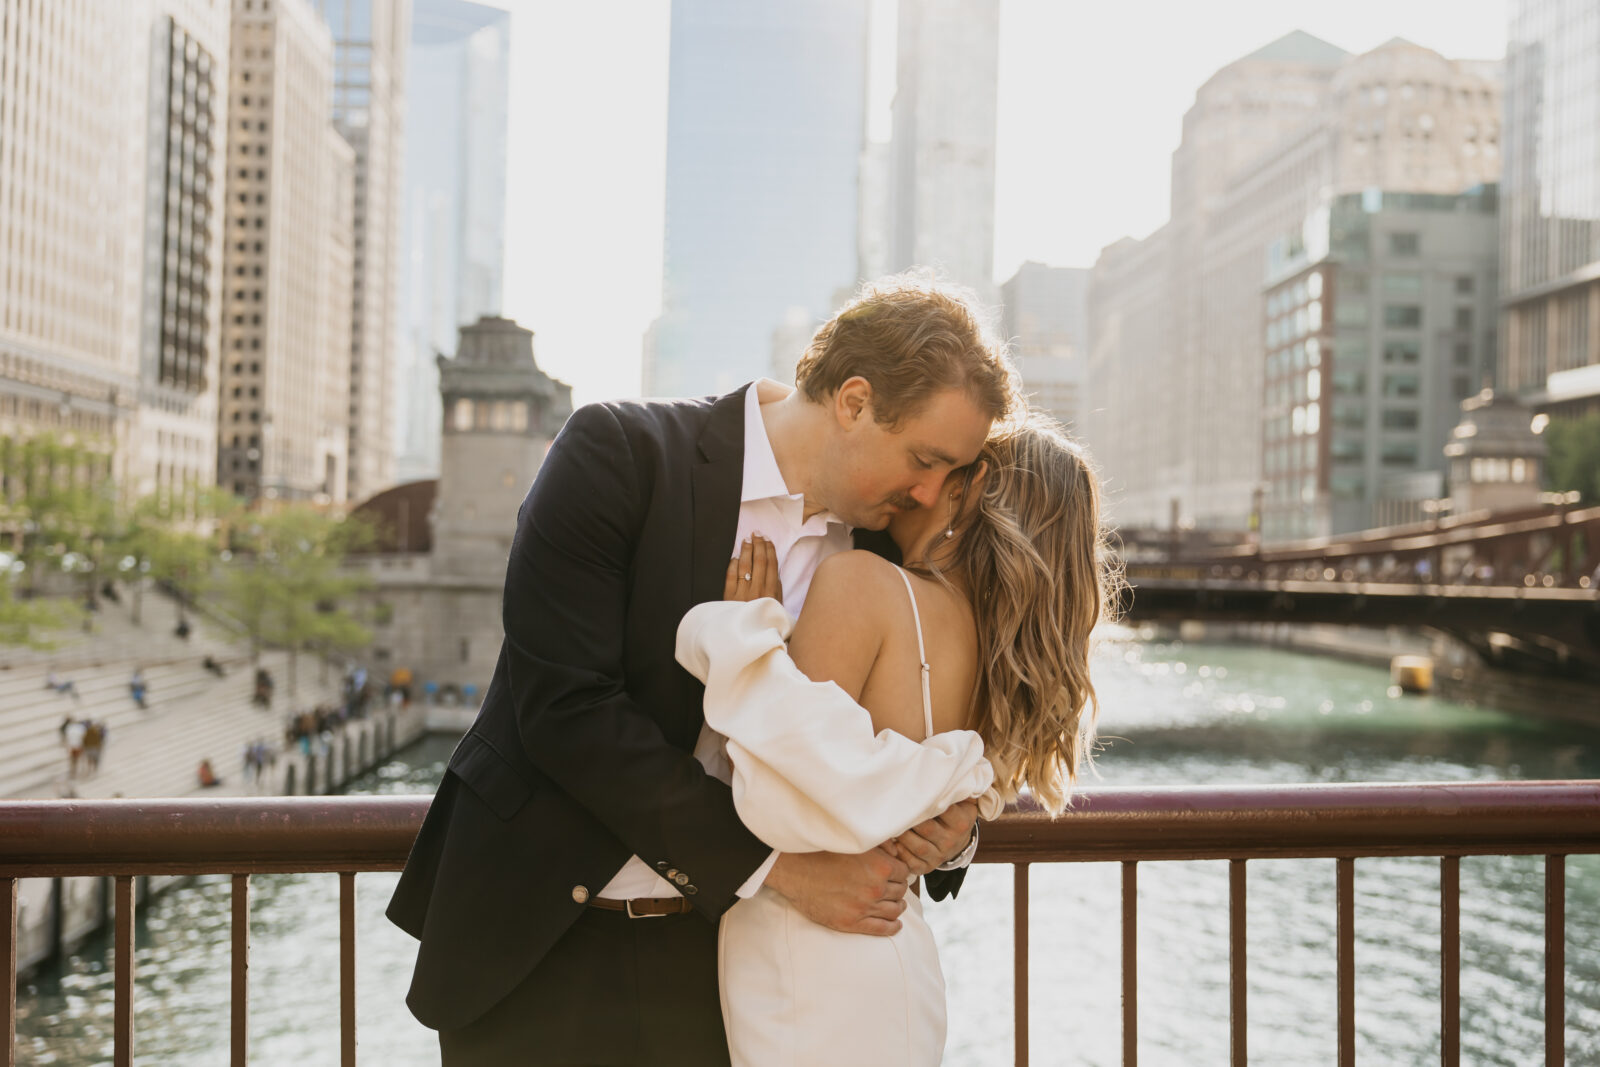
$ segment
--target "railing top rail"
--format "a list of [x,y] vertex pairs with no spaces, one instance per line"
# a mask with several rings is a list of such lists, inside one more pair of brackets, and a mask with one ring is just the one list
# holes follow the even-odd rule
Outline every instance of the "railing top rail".
[[[1107,787],[1085,790],[1066,814],[1053,820],[1026,803],[983,829],[980,861],[1024,862],[1600,852],[1600,781],[1325,784],[1275,786]],[[0,801],[0,877],[395,870],[402,866],[431,799],[426,796],[365,796],[361,797]]]

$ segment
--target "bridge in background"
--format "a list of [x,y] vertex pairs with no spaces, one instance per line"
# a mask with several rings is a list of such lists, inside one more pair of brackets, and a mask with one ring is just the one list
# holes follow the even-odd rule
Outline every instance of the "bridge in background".
[[1545,508],[1524,512],[1466,515],[1422,524],[1375,529],[1352,535],[1267,546],[1221,543],[1191,531],[1178,537],[1163,531],[1124,531],[1122,547],[1130,589],[1122,601],[1129,621],[1183,621],[1329,623],[1374,627],[1425,627],[1451,635],[1477,651],[1486,662],[1511,669],[1544,670],[1600,681],[1600,591],[1593,575],[1600,571],[1600,506],[1585,509]]

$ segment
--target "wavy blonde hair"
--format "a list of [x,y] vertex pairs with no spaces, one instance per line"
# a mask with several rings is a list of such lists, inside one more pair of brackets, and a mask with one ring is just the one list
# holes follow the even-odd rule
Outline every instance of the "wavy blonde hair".
[[974,727],[985,740],[1000,795],[1012,802],[1024,786],[1052,816],[1070,805],[1070,790],[1093,743],[1099,706],[1089,669],[1091,634],[1099,621],[1113,619],[1122,582],[1100,526],[1101,494],[1099,481],[1084,450],[1054,421],[1034,413],[996,430],[980,455],[988,470],[962,502],[949,549],[940,553],[941,563],[925,565],[930,576],[949,584],[948,574],[965,578],[976,618],[979,649],[978,679],[974,694]]

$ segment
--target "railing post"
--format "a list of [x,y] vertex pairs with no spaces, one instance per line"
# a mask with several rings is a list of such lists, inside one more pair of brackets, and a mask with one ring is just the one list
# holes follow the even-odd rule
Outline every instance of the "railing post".
[[1230,1047],[1232,1067],[1247,1067],[1247,955],[1246,932],[1246,861],[1242,859],[1229,860],[1230,890],[1229,898],[1230,956]]
[[1460,1056],[1460,1017],[1459,994],[1460,960],[1459,916],[1459,856],[1446,856],[1441,859],[1441,1053],[1442,1067],[1458,1067]]
[[0,983],[4,984],[6,997],[5,1026],[0,1031],[3,1046],[0,1050],[0,1063],[7,1067],[16,1067],[16,1053],[17,961],[18,879],[11,877],[0,877]]
[[133,875],[117,875],[115,881],[116,892],[114,946],[114,1067],[133,1067],[134,1047],[133,975],[134,971],[134,908]]
[[1016,862],[1014,869],[1014,1054],[1016,1067],[1029,1067],[1029,964],[1028,953],[1029,931],[1029,864]]
[[356,1012],[355,989],[356,982],[355,949],[356,924],[355,919],[355,872],[340,872],[340,933],[341,955],[340,978],[341,1006],[341,1067],[354,1067],[356,1060]]
[[236,873],[232,876],[231,1027],[231,1062],[234,1067],[247,1067],[247,1052],[249,921],[249,875]]
[[1341,1067],[1355,1067],[1354,988],[1354,859],[1340,857],[1337,862],[1337,905],[1338,1062]]
[[1122,929],[1121,963],[1122,975],[1122,1067],[1137,1067],[1137,861],[1123,861],[1121,895]]
[[1564,998],[1565,898],[1564,855],[1546,855],[1545,902],[1545,1057],[1546,1067],[1561,1067],[1564,1063]]

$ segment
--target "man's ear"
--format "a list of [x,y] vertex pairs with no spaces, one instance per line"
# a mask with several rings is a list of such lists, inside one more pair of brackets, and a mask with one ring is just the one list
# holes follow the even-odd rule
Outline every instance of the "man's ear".
[[864,377],[854,376],[843,382],[835,392],[833,399],[835,416],[841,427],[847,430],[860,423],[862,418],[872,418],[872,386]]

